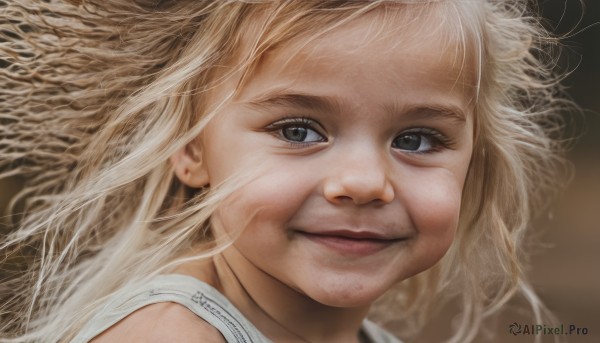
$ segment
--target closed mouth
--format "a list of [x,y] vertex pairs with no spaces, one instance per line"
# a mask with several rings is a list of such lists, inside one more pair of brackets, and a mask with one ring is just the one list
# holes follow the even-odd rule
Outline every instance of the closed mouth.
[[309,232],[303,231],[299,231],[300,233],[308,235],[326,237],[337,237],[345,239],[356,240],[361,240],[384,241],[391,241],[400,240],[404,238],[397,238],[389,237],[385,235],[376,232],[366,231],[340,230],[331,230],[333,231]]
[[363,231],[337,230],[336,231],[316,232],[296,231],[296,233],[307,239],[320,245],[347,255],[369,255],[380,251],[398,242],[406,240],[408,238],[391,238],[375,232]]

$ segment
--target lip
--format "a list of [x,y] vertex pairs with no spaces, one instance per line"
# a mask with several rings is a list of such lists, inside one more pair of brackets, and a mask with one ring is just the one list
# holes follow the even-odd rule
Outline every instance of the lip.
[[300,235],[310,241],[328,249],[333,250],[346,255],[357,255],[362,256],[371,255],[383,250],[393,244],[405,239],[402,238],[395,238],[387,237],[377,232],[365,231],[341,230],[318,232],[295,231]]

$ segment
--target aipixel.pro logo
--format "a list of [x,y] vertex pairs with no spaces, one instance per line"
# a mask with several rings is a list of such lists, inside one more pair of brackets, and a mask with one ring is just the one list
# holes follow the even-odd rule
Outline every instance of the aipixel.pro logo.
[[561,324],[558,326],[549,326],[541,324],[520,324],[514,321],[508,328],[509,333],[516,336],[519,335],[586,335],[590,332],[587,327],[580,327],[576,325],[572,324],[569,325]]

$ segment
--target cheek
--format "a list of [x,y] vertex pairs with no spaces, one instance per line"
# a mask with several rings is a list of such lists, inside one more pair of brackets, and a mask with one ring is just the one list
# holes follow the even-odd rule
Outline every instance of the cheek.
[[308,176],[297,169],[286,168],[284,163],[277,168],[265,168],[255,169],[252,173],[256,176],[227,199],[217,212],[218,217],[222,224],[223,229],[230,234],[242,232],[241,240],[252,236],[254,240],[267,241],[273,238],[277,230],[283,234],[287,223],[310,195],[312,190],[310,186],[312,182]]
[[462,184],[462,179],[445,170],[433,170],[420,173],[419,180],[405,187],[402,200],[406,205],[407,211],[418,236],[414,249],[415,256],[418,260],[415,265],[419,272],[429,268],[442,258],[452,243],[458,223],[461,202]]

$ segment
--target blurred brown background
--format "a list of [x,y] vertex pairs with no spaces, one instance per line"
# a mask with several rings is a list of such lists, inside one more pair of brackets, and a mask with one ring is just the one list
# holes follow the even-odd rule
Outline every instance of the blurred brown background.
[[[600,0],[538,0],[539,5],[548,27],[558,34],[568,35],[563,42],[567,46],[561,59],[563,67],[572,72],[565,82],[571,96],[585,111],[583,117],[574,118],[573,126],[580,131],[580,137],[568,156],[576,168],[575,177],[567,190],[557,201],[547,216],[538,220],[539,238],[546,246],[532,256],[531,280],[542,299],[564,325],[566,329],[572,324],[587,329],[587,335],[563,336],[569,342],[600,342],[600,233],[600,23]],[[491,342],[533,342],[533,336],[512,336],[508,330],[511,323],[527,324],[531,322],[519,316],[518,303],[514,303],[497,322],[493,330],[497,335]],[[453,309],[449,307],[430,325],[418,342],[437,342],[448,336]],[[0,180],[0,209],[5,208],[7,200],[19,187],[19,179]],[[553,335],[544,336],[544,341],[552,341]],[[489,341],[482,336],[476,341]],[[582,14],[582,3],[585,8]]]
[[568,48],[563,62],[570,70],[577,67],[565,82],[573,99],[586,111],[584,118],[576,125],[584,131],[569,156],[575,167],[576,173],[573,182],[554,207],[554,220],[540,220],[541,228],[546,231],[544,239],[553,246],[534,257],[532,275],[534,285],[547,305],[558,317],[559,321],[567,325],[572,324],[590,329],[587,336],[568,336],[568,342],[600,342],[600,153],[600,0],[583,0],[585,6],[582,17],[580,1],[540,0],[544,15],[557,32],[562,34],[576,28],[565,41]]
[[[570,325],[587,328],[587,335],[572,335],[559,337],[567,342],[600,342],[600,0],[539,0],[538,3],[547,27],[557,34],[566,36],[562,42],[567,46],[561,57],[562,68],[573,72],[564,80],[570,96],[585,111],[583,116],[573,118],[572,128],[578,132],[579,138],[568,156],[575,166],[575,175],[571,184],[545,216],[538,219],[539,240],[544,246],[532,255],[530,275],[534,287],[543,301],[568,331]],[[534,342],[534,336],[522,335],[513,336],[509,332],[509,326],[514,322],[521,324],[532,324],[519,312],[525,305],[515,300],[491,328],[496,337],[488,340],[481,334],[476,342]],[[448,335],[454,309],[450,307],[440,314],[434,323],[430,325],[418,342],[438,342]],[[543,342],[552,342],[555,336],[543,335]]]
[[[533,284],[543,300],[565,326],[572,325],[588,328],[588,335],[566,336],[568,342],[600,342],[600,149],[600,0],[539,0],[540,7],[549,27],[553,27],[555,32],[567,35],[564,41],[566,47],[562,61],[565,70],[575,70],[565,81],[569,94],[585,111],[584,118],[575,118],[575,125],[581,136],[568,156],[575,166],[575,176],[571,185],[552,208],[553,218],[540,218],[538,227],[541,231],[543,242],[549,243],[549,247],[533,256],[531,273]],[[507,318],[506,322],[499,324],[499,342],[533,342],[530,335],[528,340],[507,339],[509,335],[502,336],[502,332],[507,332],[512,318]]]

